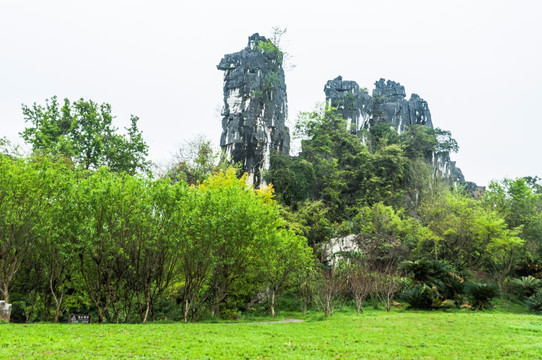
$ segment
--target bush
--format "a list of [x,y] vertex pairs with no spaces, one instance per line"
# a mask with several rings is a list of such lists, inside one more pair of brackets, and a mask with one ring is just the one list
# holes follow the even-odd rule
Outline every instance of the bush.
[[538,289],[542,288],[542,280],[534,278],[535,277],[528,275],[530,276],[525,276],[520,278],[512,279],[510,282],[514,287],[518,293],[520,299],[528,298],[536,294]]
[[463,297],[464,291],[464,283],[463,279],[456,275],[451,273],[445,277],[444,282],[444,288],[441,294],[443,298],[448,299],[452,299],[456,301],[456,302],[460,301]]
[[472,309],[477,310],[488,309],[493,306],[491,300],[501,295],[501,292],[497,284],[493,283],[482,283],[475,282],[471,283],[465,283],[465,292],[469,298],[470,302],[472,306]]
[[438,292],[434,289],[424,284],[417,284],[409,290],[403,293],[400,297],[402,300],[408,303],[410,308],[417,309],[431,309],[435,301],[438,297]]
[[[452,306],[450,300],[454,302],[457,307],[463,303],[463,279],[453,273],[452,268],[445,261],[421,259],[414,261],[405,261],[400,266],[411,275],[413,280],[417,285],[405,293],[403,299],[408,302],[412,308],[416,308],[425,309],[445,306],[446,307]],[[427,289],[422,288],[422,285],[431,290],[431,305],[428,305],[429,300],[422,297],[428,296]],[[412,300],[415,304],[411,304]]]
[[515,274],[522,277],[527,276],[532,276],[535,278],[542,278],[542,256],[535,257],[527,255],[527,256],[520,260],[517,265],[515,269]]
[[537,312],[542,312],[542,292],[538,292],[530,297],[526,300],[525,305],[531,310]]

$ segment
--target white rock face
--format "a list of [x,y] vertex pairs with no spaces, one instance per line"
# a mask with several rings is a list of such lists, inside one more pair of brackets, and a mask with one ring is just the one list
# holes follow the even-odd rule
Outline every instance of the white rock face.
[[5,302],[4,300],[0,301],[0,321],[5,321],[9,322],[10,318],[11,311],[12,305]]
[[342,256],[342,253],[347,253],[353,251],[359,251],[359,247],[355,241],[356,235],[352,234],[344,237],[333,238],[327,243],[322,246],[322,262],[333,267]]

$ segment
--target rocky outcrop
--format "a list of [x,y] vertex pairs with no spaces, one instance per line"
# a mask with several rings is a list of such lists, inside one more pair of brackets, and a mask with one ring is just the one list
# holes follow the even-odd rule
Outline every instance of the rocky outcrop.
[[[375,82],[375,88],[370,96],[367,90],[362,88],[354,81],[343,80],[341,75],[334,79],[327,82],[324,88],[326,100],[348,123],[349,129],[354,133],[358,133],[380,122],[387,122],[400,133],[414,123],[433,128],[430,110],[426,101],[416,94],[412,94],[407,101],[405,88],[399,83],[389,80],[381,79]],[[449,154],[433,154],[432,162],[435,174],[449,180],[450,183],[463,185],[466,191],[476,196],[483,190],[474,183],[465,181],[462,171],[457,167],[455,161],[451,161]]]
[[10,317],[12,305],[5,302],[4,300],[0,301],[0,321],[4,321],[8,322],[10,321]]
[[442,177],[452,180],[450,182],[463,184],[465,183],[465,179],[461,169],[456,166],[456,162],[451,160],[448,154],[443,154],[437,155],[433,153],[432,163],[436,173]]
[[327,242],[322,245],[321,250],[320,261],[325,265],[331,267],[335,266],[337,261],[338,260],[343,258],[344,254],[346,254],[360,250],[358,243],[356,241],[356,234],[352,234],[342,237],[332,238]]
[[382,121],[386,121],[395,127],[399,133],[411,124],[420,124],[433,128],[430,112],[426,101],[415,93],[407,100],[404,86],[393,81],[381,79],[376,82],[371,97],[365,89],[360,89],[356,81],[346,81],[340,76],[327,82],[324,89],[326,100],[332,106],[349,122],[351,131],[356,133]]
[[248,174],[250,184],[258,185],[262,180],[262,172],[270,167],[270,155],[275,152],[289,153],[289,131],[285,124],[287,116],[287,101],[286,88],[282,63],[282,54],[279,49],[264,37],[256,34],[249,37],[248,46],[239,52],[225,55],[216,67],[224,72],[224,104],[222,112],[222,127],[221,146],[227,157],[233,161],[241,163],[244,169]]
[[339,114],[346,120],[350,130],[356,133],[362,129],[369,128],[373,112],[373,99],[368,93],[366,89],[361,89],[355,81],[344,81],[340,75],[336,78],[328,81],[324,88],[326,99],[331,105],[336,108]]

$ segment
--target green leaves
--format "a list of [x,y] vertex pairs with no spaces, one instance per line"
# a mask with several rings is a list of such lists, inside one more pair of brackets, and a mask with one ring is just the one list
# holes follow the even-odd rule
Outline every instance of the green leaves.
[[257,45],[257,49],[261,50],[265,55],[272,59],[273,59],[277,60],[279,64],[282,64],[283,58],[283,53],[271,40],[267,39],[264,41],[259,41]]
[[81,99],[72,103],[66,98],[61,108],[56,96],[46,100],[45,107],[34,103],[32,107],[22,105],[25,121],[31,125],[21,133],[24,140],[32,146],[34,152],[52,154],[69,158],[84,169],[97,169],[102,166],[107,166],[116,171],[133,174],[139,171],[145,171],[148,167],[148,163],[145,159],[148,149],[137,126],[138,117],[131,116],[131,124],[126,135],[118,134],[116,128],[112,124],[111,106],[105,103],[100,105],[90,100]]
[[25,261],[35,252],[39,252],[39,245],[50,236],[54,236],[55,225],[52,220],[66,189],[66,170],[63,165],[54,163],[46,157],[31,159],[23,159],[0,156],[0,291],[7,303],[9,299],[9,289],[24,260]]

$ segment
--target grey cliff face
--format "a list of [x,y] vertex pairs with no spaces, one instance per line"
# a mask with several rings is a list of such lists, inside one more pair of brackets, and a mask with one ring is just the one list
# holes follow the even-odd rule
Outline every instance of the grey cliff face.
[[289,154],[289,146],[290,140],[289,131],[285,124],[287,116],[287,101],[286,88],[282,64],[282,53],[264,37],[256,34],[249,37],[248,46],[237,53],[225,55],[217,66],[219,70],[224,71],[224,99],[221,142],[222,149],[231,160],[242,163],[244,171],[248,173],[250,183],[257,185],[262,181],[262,171],[269,169],[270,163],[270,156],[274,151]]
[[[361,89],[355,81],[346,81],[340,76],[327,82],[324,88],[326,100],[331,106],[336,108],[338,113],[349,122],[350,132],[357,133],[383,121],[388,123],[400,133],[413,123],[433,128],[431,116],[427,102],[418,95],[413,93],[407,101],[405,88],[399,83],[389,80],[381,79],[375,82],[375,87],[371,97],[365,89]],[[433,154],[431,161],[435,175],[442,176],[451,183],[463,185],[469,193],[474,193],[478,187],[474,183],[466,182],[463,173],[456,165],[455,161],[451,161],[449,154]]]
[[351,131],[356,133],[382,121],[388,122],[401,132],[411,124],[420,124],[433,128],[430,111],[426,102],[416,94],[412,94],[411,98],[407,100],[404,86],[391,80],[380,79],[376,83],[371,97],[365,90],[361,90],[355,81],[344,81],[340,76],[327,82],[324,91],[326,95],[326,99],[343,117],[349,121]]
[[343,81],[342,76],[336,78],[328,81],[325,86],[324,90],[326,97],[326,101],[330,102],[330,105],[336,108],[343,118],[347,120],[349,128],[353,133],[369,127],[373,112],[373,98],[369,95],[365,89],[361,89],[355,81]]

